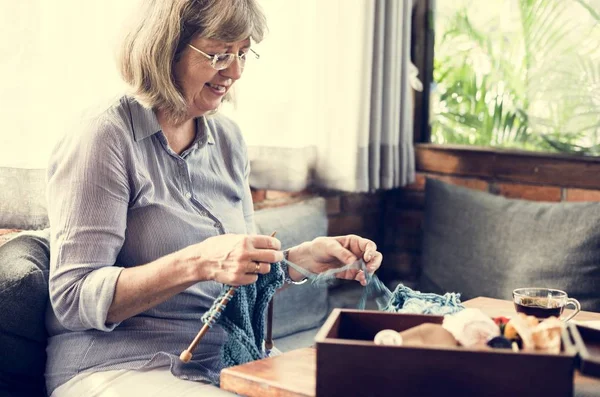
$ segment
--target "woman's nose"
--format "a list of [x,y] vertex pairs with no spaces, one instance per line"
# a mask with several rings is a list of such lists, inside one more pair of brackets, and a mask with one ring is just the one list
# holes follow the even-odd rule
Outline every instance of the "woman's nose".
[[226,77],[236,80],[240,78],[242,74],[243,70],[243,62],[239,57],[235,57],[232,63],[226,68],[222,70],[221,69],[221,74]]

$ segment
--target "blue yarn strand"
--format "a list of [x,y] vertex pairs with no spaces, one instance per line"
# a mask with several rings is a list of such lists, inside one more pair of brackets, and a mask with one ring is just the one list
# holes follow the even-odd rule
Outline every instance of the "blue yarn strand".
[[314,274],[287,260],[284,262],[309,279],[312,284],[318,286],[330,285],[338,273],[353,269],[359,269],[364,272],[367,283],[357,305],[357,309],[364,310],[369,298],[373,298],[379,310],[388,312],[422,314],[443,315],[455,313],[465,308],[460,301],[460,293],[448,293],[441,295],[416,291],[400,283],[393,292],[375,275],[368,272],[364,260],[360,259],[353,263],[342,267],[328,270],[320,274]]

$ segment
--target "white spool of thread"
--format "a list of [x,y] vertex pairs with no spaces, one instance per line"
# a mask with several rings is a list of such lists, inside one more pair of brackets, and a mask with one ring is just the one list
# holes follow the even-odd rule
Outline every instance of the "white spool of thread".
[[380,331],[375,335],[374,340],[375,345],[394,345],[398,346],[402,345],[403,341],[402,337],[397,331],[390,329],[387,329]]

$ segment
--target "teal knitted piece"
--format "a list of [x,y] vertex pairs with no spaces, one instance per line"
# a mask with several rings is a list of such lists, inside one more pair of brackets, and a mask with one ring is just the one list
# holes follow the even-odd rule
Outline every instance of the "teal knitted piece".
[[[284,275],[279,264],[273,263],[269,274],[259,275],[256,283],[237,287],[234,295],[221,313],[216,311],[216,307],[230,288],[230,286],[224,285],[223,290],[211,308],[201,317],[204,323],[208,322],[212,314],[217,314],[210,325],[211,327],[217,320],[228,334],[227,342],[221,348],[221,369],[264,358],[263,345],[266,324],[265,315],[269,302],[275,293],[284,283]],[[218,374],[221,372],[218,369],[215,376],[211,376],[211,382],[219,384]]]
[[399,313],[424,314],[438,315],[442,316],[457,313],[465,308],[461,303],[459,293],[454,293],[448,292],[443,295],[439,295],[434,293],[424,293],[415,291],[408,287],[401,284],[398,284],[386,306],[380,309],[384,311]]
[[443,295],[439,295],[434,293],[424,293],[419,291],[415,291],[400,283],[396,287],[392,293],[379,278],[375,274],[371,275],[368,274],[364,261],[361,261],[361,268],[364,272],[365,270],[367,285],[359,303],[359,308],[364,308],[368,297],[374,297],[379,309],[383,311],[389,312],[411,314],[419,314],[444,315],[453,314],[464,309],[460,299],[460,293],[447,292]]

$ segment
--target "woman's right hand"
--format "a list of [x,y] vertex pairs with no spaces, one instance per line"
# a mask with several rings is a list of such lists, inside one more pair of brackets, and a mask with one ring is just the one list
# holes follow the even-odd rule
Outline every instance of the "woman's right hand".
[[201,280],[212,280],[225,284],[235,286],[250,284],[256,281],[259,274],[266,274],[270,272],[270,264],[284,260],[280,242],[277,238],[261,235],[248,235],[226,234],[209,238],[199,243],[187,247],[180,251],[186,261],[192,261],[199,271]]

